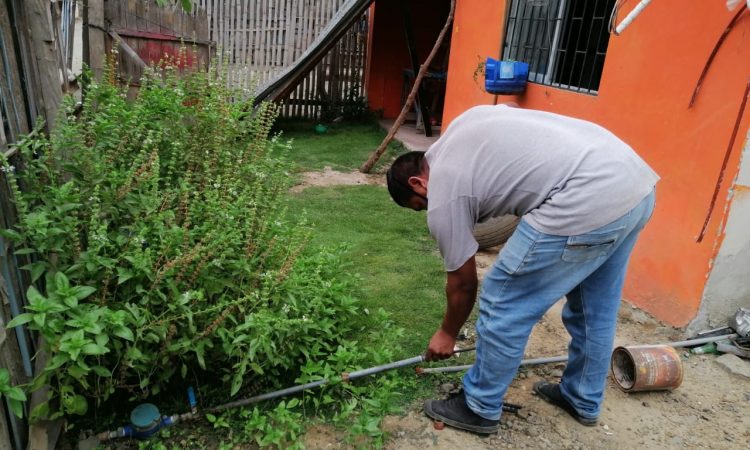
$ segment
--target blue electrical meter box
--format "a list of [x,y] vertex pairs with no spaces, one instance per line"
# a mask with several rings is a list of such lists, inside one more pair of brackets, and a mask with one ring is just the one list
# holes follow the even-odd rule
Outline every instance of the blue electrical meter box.
[[485,70],[485,90],[490,94],[509,95],[522,93],[525,89],[527,83],[529,68],[528,64],[520,61],[499,61],[492,58],[488,57],[486,61]]

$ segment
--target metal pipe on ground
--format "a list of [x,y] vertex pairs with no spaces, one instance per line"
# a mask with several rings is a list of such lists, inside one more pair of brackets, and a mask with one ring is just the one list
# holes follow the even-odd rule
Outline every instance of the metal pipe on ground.
[[[245,406],[263,401],[285,396],[339,381],[348,382],[351,380],[387,371],[395,369],[414,365],[425,361],[424,356],[420,355],[414,357],[382,365],[350,372],[344,372],[340,376],[330,379],[325,379],[301,385],[291,387],[228,403],[210,408],[205,411],[209,412],[213,412]],[[470,348],[456,349],[453,354],[465,352],[474,350],[474,346]]]
[[[737,338],[739,334],[733,333],[720,336],[716,336],[682,341],[670,342],[662,345],[670,346],[676,348],[687,347]],[[453,366],[429,368],[416,368],[417,375],[432,373],[447,373],[460,372],[468,369],[473,365],[462,365],[458,366]],[[567,355],[561,355],[561,356],[541,358],[525,359],[521,362],[520,366],[545,364],[559,362],[565,362],[569,359]]]
[[[328,379],[324,379],[271,392],[227,403],[209,408],[202,412],[216,412],[241,407],[319,387],[330,383],[339,382],[347,383],[351,380],[391,370],[414,365],[425,361],[424,355],[413,357],[382,365],[350,372],[345,372],[338,376]],[[98,443],[118,438],[127,437],[145,438],[151,435],[163,427],[170,426],[182,421],[191,420],[203,413],[195,411],[171,416],[161,416],[157,414],[158,422],[144,433],[136,429],[130,424],[115,430],[103,432],[88,438],[80,443],[86,448],[95,448]],[[453,350],[454,354],[476,350],[474,347]],[[516,405],[511,405],[511,407],[521,408]]]
[[[430,373],[445,373],[458,372],[469,369],[472,365],[461,365],[459,366],[438,367],[432,368],[416,368],[416,372],[418,375]],[[535,365],[559,362],[564,362],[568,360],[567,354],[564,356],[542,358],[525,359],[521,361],[521,366],[530,365]]]

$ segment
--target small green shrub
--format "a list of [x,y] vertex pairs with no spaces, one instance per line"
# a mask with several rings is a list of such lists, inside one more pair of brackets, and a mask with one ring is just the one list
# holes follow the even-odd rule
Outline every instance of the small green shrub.
[[410,387],[410,382],[399,376],[399,372],[385,372],[367,379],[359,379],[346,383],[338,382],[341,373],[395,361],[403,350],[395,343],[403,337],[403,329],[395,328],[383,310],[372,313],[363,311],[377,326],[362,334],[363,341],[380,343],[375,346],[352,340],[343,340],[333,354],[322,360],[309,360],[302,366],[300,375],[294,382],[301,384],[326,379],[335,381],[317,389],[306,392],[302,397],[296,397],[275,403],[271,402],[250,408],[226,411],[219,415],[207,415],[208,421],[218,430],[226,429],[230,435],[223,443],[229,448],[238,443],[255,442],[262,448],[304,448],[298,439],[304,430],[304,424],[310,412],[324,412],[326,420],[346,432],[345,437],[351,442],[379,448],[385,443],[386,434],[379,428],[384,415],[401,411],[398,405],[401,391]]
[[[123,90],[112,84],[91,82],[79,116],[68,98],[56,129],[50,138],[37,136],[18,143],[22,163],[17,168],[2,162],[13,190],[19,217],[18,225],[1,233],[15,242],[15,254],[31,256],[32,262],[26,266],[35,285],[27,291],[27,311],[10,321],[9,327],[24,324],[41,335],[49,360],[28,389],[33,390],[47,383],[51,389],[50,400],[31,413],[33,417],[83,414],[115,395],[126,394],[133,399],[149,397],[190,376],[225,387],[229,397],[254,387],[282,387],[296,378],[301,382],[393,355],[391,350],[362,348],[347,339],[357,325],[362,312],[355,302],[356,280],[343,269],[339,249],[305,249],[309,236],[304,221],[295,223],[287,219],[285,195],[290,183],[289,164],[284,157],[289,145],[269,134],[278,110],[268,103],[255,108],[228,89],[222,77],[212,72],[193,74],[181,80],[170,67],[160,74],[151,73],[142,80],[138,99],[129,103]],[[295,421],[291,400],[264,425],[259,422],[248,429],[259,433],[259,443],[279,446],[299,435],[295,427],[268,434],[276,425]],[[305,404],[326,405],[325,398]],[[341,387],[320,391],[330,396]],[[371,434],[372,420],[362,428]]]
[[353,122],[371,120],[373,116],[369,109],[366,98],[360,94],[359,86],[352,86],[347,91],[343,100],[337,100],[323,99],[320,116],[320,120],[324,122],[331,122],[337,119],[342,119],[345,121]]

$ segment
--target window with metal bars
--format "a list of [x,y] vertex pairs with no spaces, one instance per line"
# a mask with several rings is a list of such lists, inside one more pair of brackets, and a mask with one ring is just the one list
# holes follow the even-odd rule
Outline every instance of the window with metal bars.
[[507,19],[505,40],[503,48],[503,59],[521,61],[529,63],[529,81],[541,84],[595,95],[598,91],[609,39],[609,22],[616,0],[511,0]]

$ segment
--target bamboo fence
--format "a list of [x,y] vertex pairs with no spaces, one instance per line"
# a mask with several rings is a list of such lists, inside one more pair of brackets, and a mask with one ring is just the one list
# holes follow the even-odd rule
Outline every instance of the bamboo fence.
[[[220,53],[219,63],[226,72],[230,84],[250,94],[259,86],[278,75],[285,68],[292,64],[309,46],[346,0],[198,0],[196,8],[205,10],[208,16],[209,37],[216,45]],[[327,105],[343,105],[349,96],[362,96],[367,34],[367,19],[365,14],[346,34],[307,76],[284,102],[282,116],[316,118]]]

